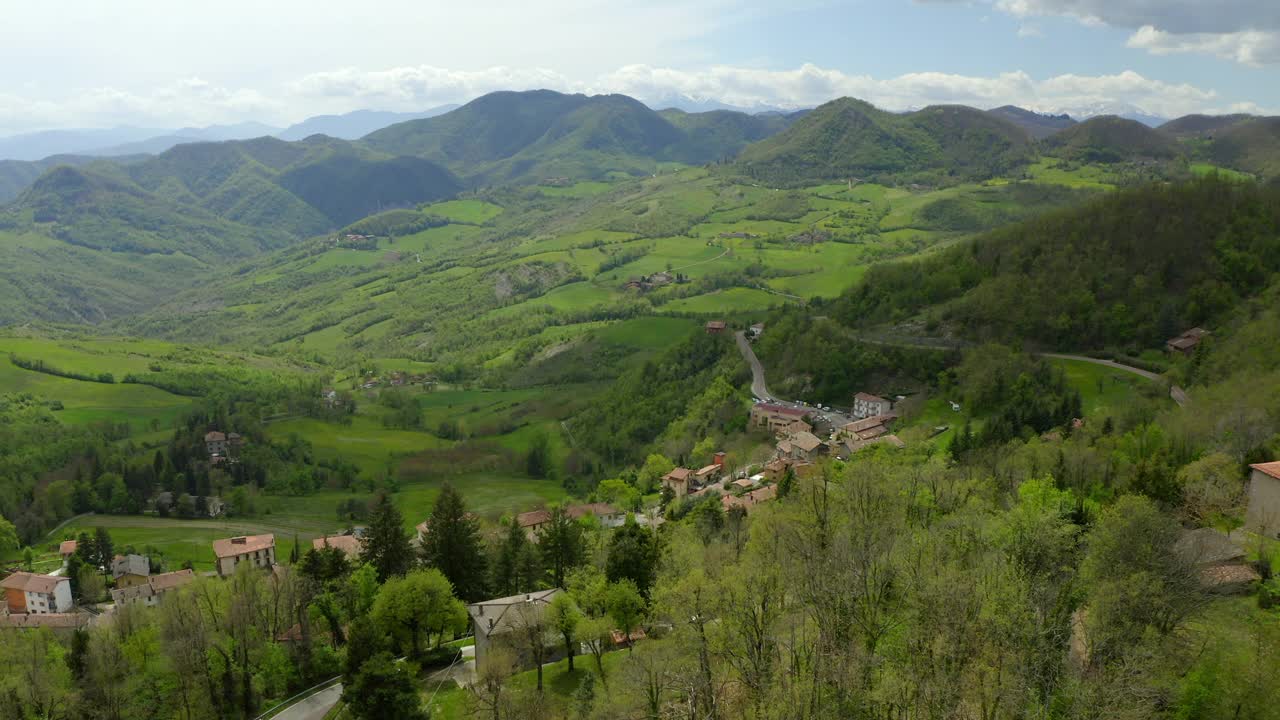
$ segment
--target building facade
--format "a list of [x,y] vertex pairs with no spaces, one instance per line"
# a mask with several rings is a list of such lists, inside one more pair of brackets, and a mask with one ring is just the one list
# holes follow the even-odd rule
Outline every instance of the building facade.
[[0,588],[4,589],[5,605],[9,613],[20,614],[52,614],[69,612],[74,606],[69,578],[37,574],[19,571],[0,581]]
[[251,563],[254,567],[269,568],[276,564],[274,535],[241,536],[213,541],[213,546],[216,558],[218,576],[227,577],[234,573],[236,566],[242,563]]

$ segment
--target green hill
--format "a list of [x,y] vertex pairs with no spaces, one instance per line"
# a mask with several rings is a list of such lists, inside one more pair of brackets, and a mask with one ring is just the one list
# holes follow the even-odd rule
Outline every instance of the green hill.
[[1160,132],[1182,139],[1197,137],[1211,136],[1216,133],[1254,118],[1255,116],[1244,114],[1237,114],[1217,116],[1198,114],[1192,114],[1169,121],[1158,128]]
[[849,325],[908,320],[927,307],[942,306],[930,316],[971,339],[1018,339],[1065,350],[1111,347],[1151,347],[1193,325],[1212,324],[1242,300],[1261,292],[1271,274],[1280,269],[1280,189],[1210,177],[1190,183],[1150,185],[1098,198],[1079,208],[1060,210],[987,234],[918,262],[885,264],[868,273],[868,281],[843,298],[838,315]]
[[1182,152],[1176,141],[1167,135],[1136,121],[1113,116],[1103,116],[1093,118],[1066,129],[1041,142],[1047,152],[1064,159],[1083,162],[1116,163],[1147,159],[1169,160],[1180,156]]
[[955,106],[937,106],[902,115],[882,111],[863,101],[845,98],[825,104],[801,117],[787,129],[742,151],[735,168],[753,178],[773,184],[791,185],[811,182],[915,173],[935,173],[950,177],[990,177],[1029,161],[1034,156],[1029,136],[1014,124],[970,108]]
[[1216,164],[1270,178],[1280,177],[1280,117],[1253,118],[1236,124],[1217,133],[1207,149],[1209,157]]
[[489,94],[444,115],[397,124],[368,135],[361,141],[373,149],[396,155],[413,155],[437,162],[475,183],[485,184],[553,178],[600,179],[615,171],[634,175],[651,174],[662,161],[696,165],[734,155],[748,143],[768,136],[786,126],[786,117],[764,117],[724,111],[690,114],[674,111],[655,112],[635,99],[620,95],[584,96],[541,90],[526,92],[500,92]]
[[1009,121],[1026,131],[1035,139],[1042,139],[1075,125],[1076,121],[1066,114],[1057,115],[1043,114],[1024,109],[1016,106],[1008,105],[986,111],[991,115]]

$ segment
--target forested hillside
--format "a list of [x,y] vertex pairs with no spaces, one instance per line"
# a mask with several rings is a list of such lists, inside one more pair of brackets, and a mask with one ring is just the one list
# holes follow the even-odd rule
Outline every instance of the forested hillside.
[[839,315],[852,325],[907,319],[929,306],[940,306],[928,316],[969,338],[1032,341],[1051,348],[1074,349],[1155,345],[1193,325],[1213,322],[1234,308],[1241,299],[1257,295],[1280,267],[1280,195],[1275,188],[1212,177],[1184,184],[1145,187],[1099,198],[1080,208],[1055,212],[977,238],[922,261],[881,266],[839,304]]

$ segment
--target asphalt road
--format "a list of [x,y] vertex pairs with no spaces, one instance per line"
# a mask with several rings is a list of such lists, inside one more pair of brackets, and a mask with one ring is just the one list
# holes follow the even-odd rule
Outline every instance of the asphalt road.
[[322,720],[328,711],[340,700],[343,688],[342,684],[338,683],[296,703],[280,713],[272,717],[272,720]]
[[744,332],[740,331],[734,334],[741,354],[748,363],[752,371],[752,393],[757,399],[769,401],[775,404],[801,409],[810,413],[813,418],[825,421],[833,430],[853,421],[852,417],[834,410],[824,411],[796,402],[781,399],[771,393],[767,386],[764,368],[746,338]]

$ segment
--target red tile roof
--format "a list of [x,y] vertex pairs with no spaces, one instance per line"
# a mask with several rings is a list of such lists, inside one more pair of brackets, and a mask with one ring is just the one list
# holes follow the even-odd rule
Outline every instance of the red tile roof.
[[194,573],[190,568],[156,575],[149,577],[148,582],[154,591],[159,592],[163,592],[187,584],[195,579]]
[[19,591],[41,593],[53,593],[59,582],[69,582],[69,578],[36,574],[23,571],[19,571],[10,575],[0,582],[0,587]]
[[60,555],[65,556],[73,554],[77,551],[78,544],[76,540],[67,540],[61,542],[59,548]]
[[49,613],[29,614],[18,613],[14,614],[0,614],[0,628],[37,628],[41,627],[54,628],[81,628],[88,624],[92,616],[86,613]]
[[516,520],[520,527],[525,528],[540,525],[551,521],[551,512],[546,509],[540,509],[523,513],[517,515]]
[[340,535],[338,536],[323,536],[312,540],[312,545],[314,549],[319,550],[329,547],[335,548],[341,550],[349,556],[358,556],[361,551],[361,544],[358,538],[353,535]]
[[690,475],[693,471],[687,468],[677,467],[668,473],[663,479],[665,480],[669,479],[675,481],[682,482],[687,481]]
[[868,402],[887,403],[887,400],[878,396],[863,392],[860,392],[855,395],[855,400],[860,400]]
[[1254,470],[1258,471],[1277,479],[1280,479],[1280,461],[1273,461],[1275,462],[1253,464],[1249,466]]
[[217,558],[232,557],[274,547],[275,543],[274,534],[262,534],[264,535],[244,536],[233,538],[215,540],[212,545]]

